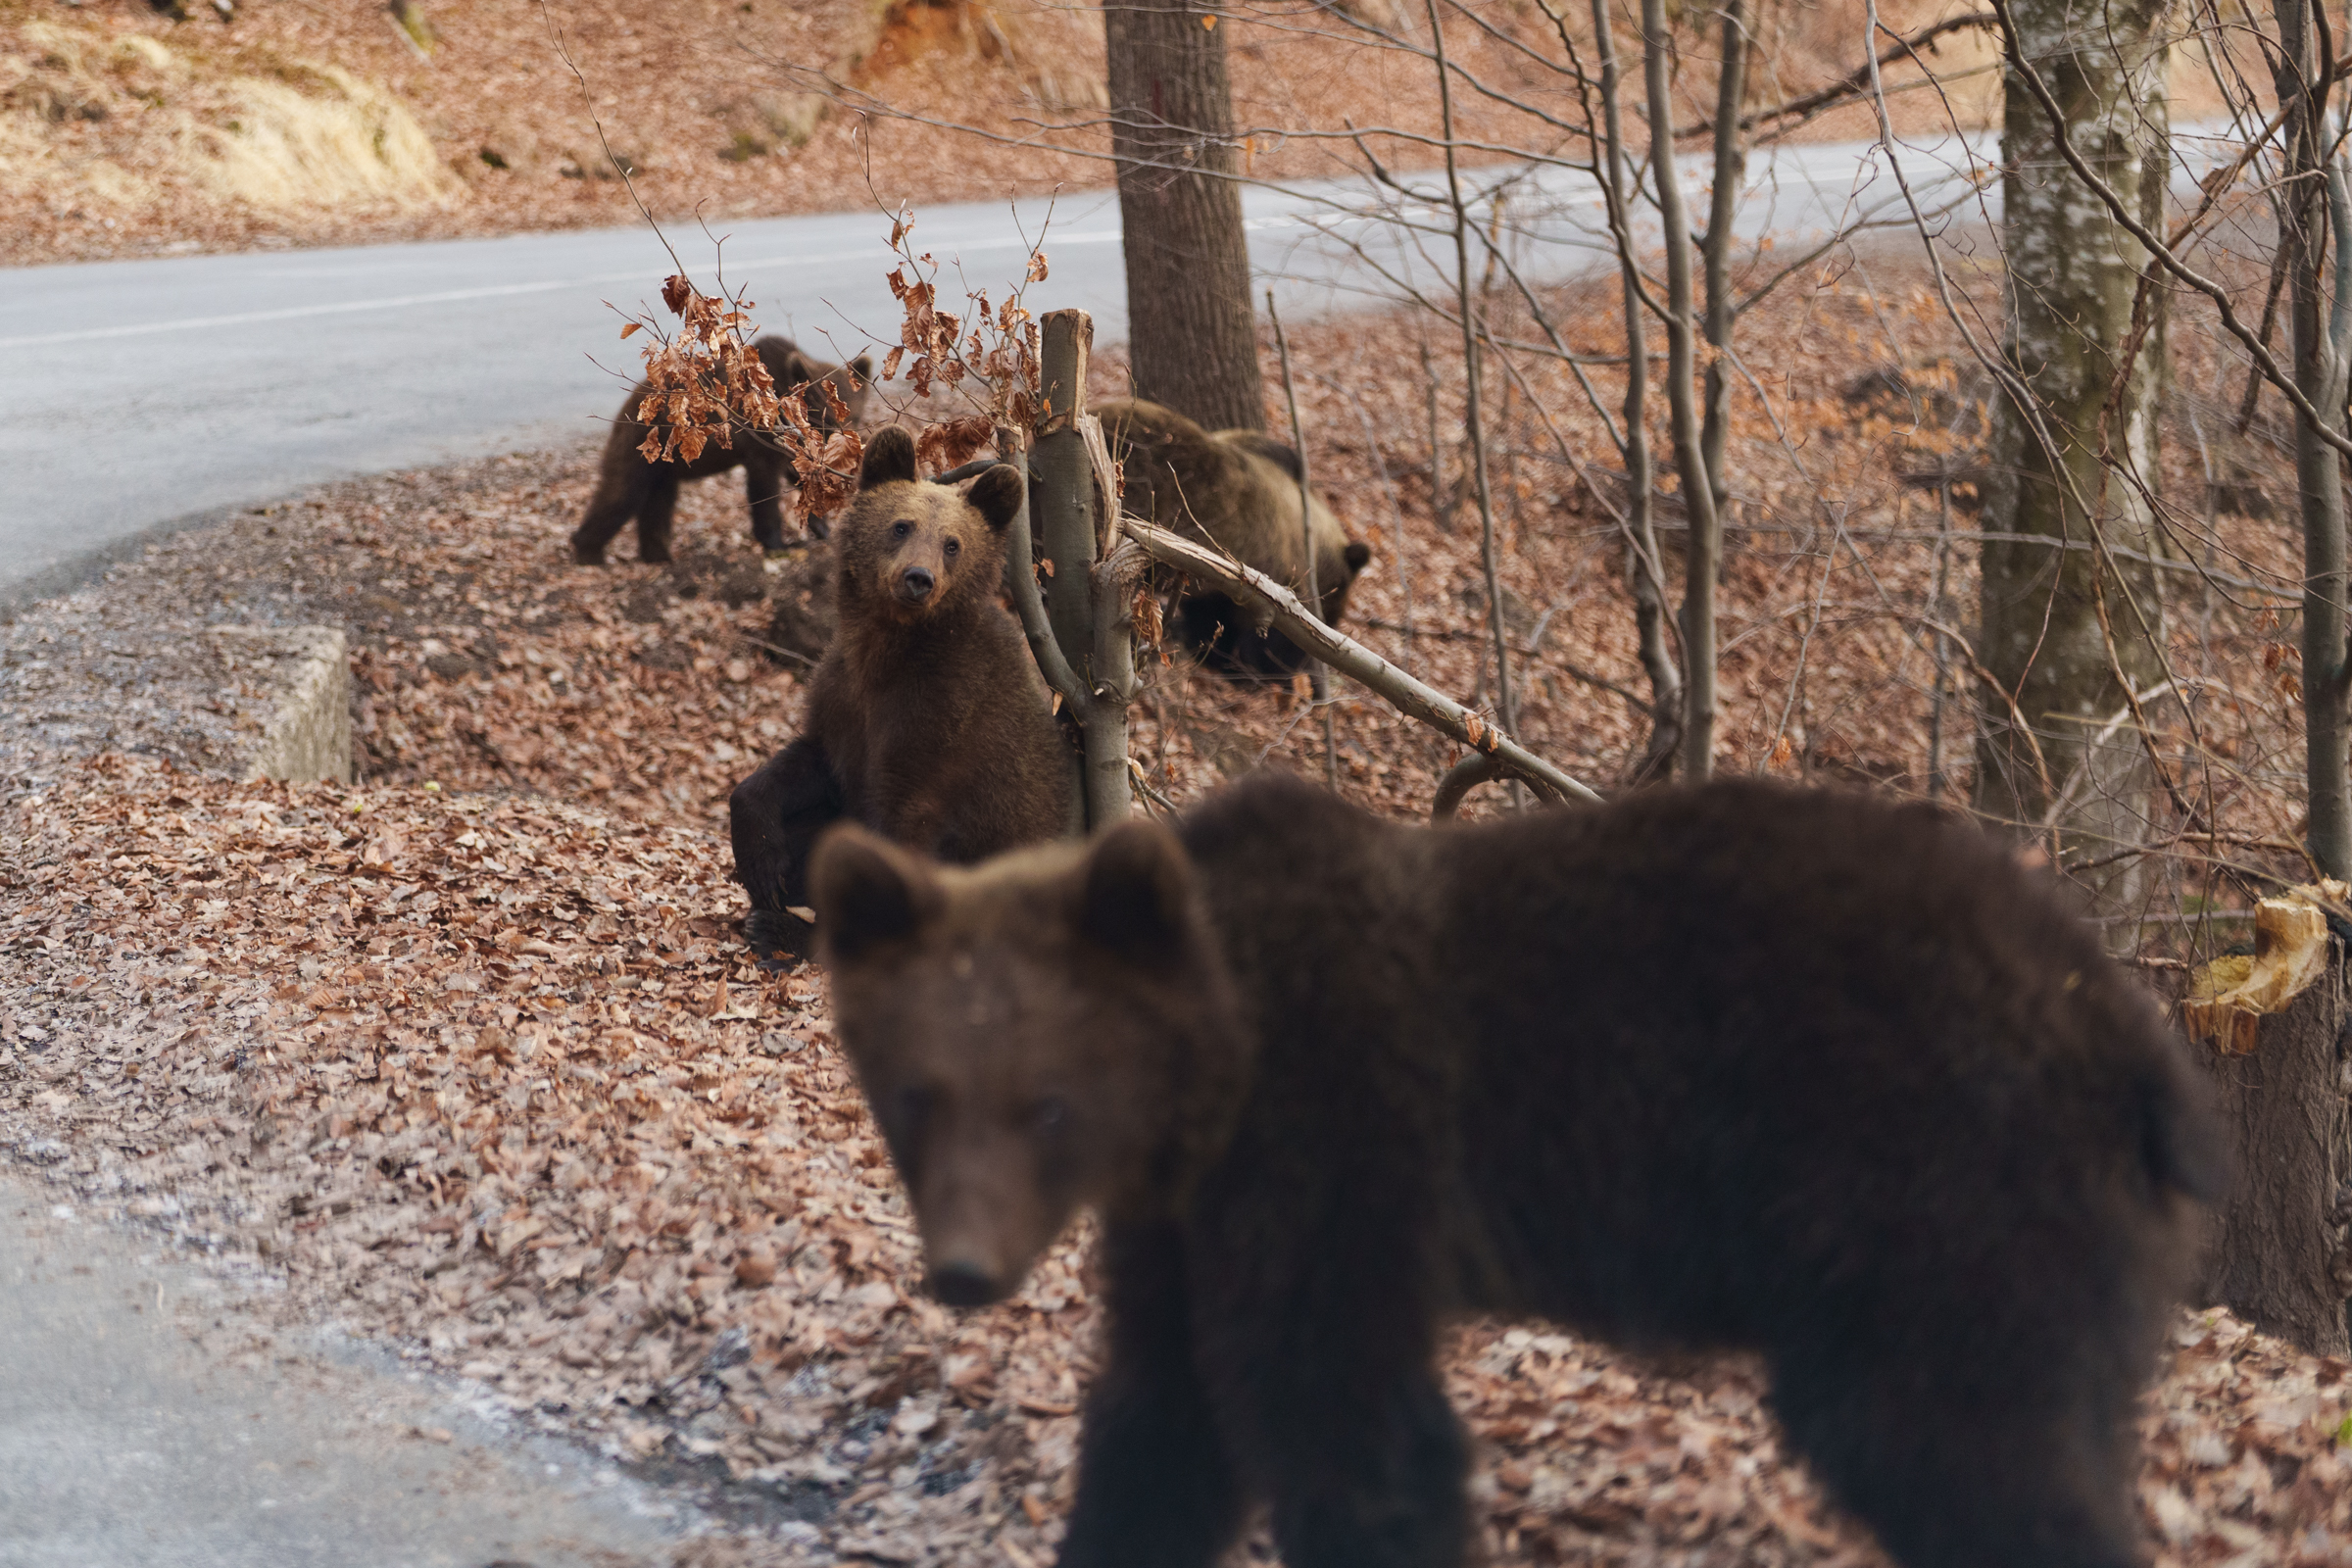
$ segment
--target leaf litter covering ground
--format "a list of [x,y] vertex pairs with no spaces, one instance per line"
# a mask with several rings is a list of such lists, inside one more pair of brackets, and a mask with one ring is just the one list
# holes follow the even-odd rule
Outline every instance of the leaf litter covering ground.
[[[674,566],[573,567],[564,550],[594,466],[585,449],[357,483],[161,544],[94,588],[0,626],[7,825],[0,872],[0,1132],[19,1158],[210,1250],[262,1253],[290,1283],[283,1309],[339,1316],[657,1472],[700,1479],[760,1556],[1043,1562],[1064,1506],[1094,1318],[1076,1242],[1054,1254],[1013,1306],[957,1319],[906,1295],[914,1257],[902,1200],[828,1032],[814,976],[767,977],[742,964],[722,833],[725,791],[798,721],[799,678],[760,655],[771,594],[731,482],[688,490]],[[1865,355],[1932,370],[1936,340],[1907,313],[1900,344],[1871,337],[1883,304],[1830,280],[1759,312],[1750,353],[1782,373],[1808,462],[1873,554],[1825,572],[1798,531],[1811,493],[1743,423],[1740,545],[1726,573],[1725,738],[1738,763],[1918,787],[1926,662],[1886,614],[1926,582],[1916,496],[1886,471],[1936,450],[1899,416],[1840,402],[1841,371]],[[1753,1373],[1734,1363],[1680,1381],[1532,1327],[1469,1326],[1449,1348],[1452,1389],[1483,1441],[1479,1492],[1498,1561],[1867,1563],[1871,1551],[1777,1455]],[[2185,1316],[2150,1420],[2145,1510],[2166,1564],[2352,1562],[2344,1368],[2296,1356],[2221,1316]],[[1383,553],[1352,607],[1374,646],[1447,690],[1489,698],[1475,528],[1433,518],[1408,326],[1363,319],[1297,341],[1320,482]],[[1638,681],[1603,470],[1546,466],[1542,430],[1504,399],[1498,442],[1505,624],[1522,650],[1523,735],[1588,777],[1613,778],[1642,736],[1619,686]],[[217,671],[171,658],[204,624],[251,620],[341,622],[351,630],[366,784],[352,790],[210,780],[256,716],[206,692]],[[1318,771],[1321,724],[1288,691],[1240,691],[1153,662],[1135,740],[1155,791],[1179,802],[1268,756]],[[1450,749],[1364,701],[1335,709],[1342,788],[1379,810],[1417,815]],[[2240,664],[2278,633],[2223,617],[2214,635]],[[2248,706],[2247,743],[2272,747],[2267,711]]]
[[[1044,1561],[1065,1502],[1095,1319],[1077,1238],[1054,1251],[1010,1306],[956,1317],[907,1293],[916,1265],[906,1206],[830,1033],[814,975],[766,976],[743,963],[716,911],[733,899],[713,837],[531,798],[201,780],[159,762],[102,758],[12,807],[4,941],[14,976],[0,1009],[0,1126],[18,1157],[205,1250],[258,1252],[290,1281],[286,1310],[329,1313],[491,1387],[517,1410],[631,1459],[718,1479],[718,1506],[777,1560]],[[1477,1487],[1497,1561],[1875,1562],[1867,1543],[1780,1459],[1752,1371],[1734,1361],[1680,1382],[1555,1332],[1472,1325],[1451,1343],[1448,1381],[1484,1444]],[[2352,1404],[2342,1363],[2296,1356],[2218,1313],[2182,1317],[2151,1413],[2143,1497],[2164,1563],[2352,1563],[2352,1478],[2339,1445]]]

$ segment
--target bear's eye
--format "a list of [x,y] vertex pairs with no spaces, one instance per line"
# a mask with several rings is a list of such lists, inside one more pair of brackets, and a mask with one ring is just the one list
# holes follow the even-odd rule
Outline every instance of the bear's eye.
[[948,559],[954,559],[960,551],[960,540],[951,537],[945,541],[943,546],[944,554]]
[[899,539],[904,539],[909,536],[913,530],[913,522],[906,520],[900,520],[893,525],[893,537]]
[[1032,1128],[1041,1135],[1050,1136],[1057,1135],[1066,1130],[1069,1120],[1069,1111],[1066,1102],[1056,1096],[1048,1096],[1038,1101],[1030,1109]]

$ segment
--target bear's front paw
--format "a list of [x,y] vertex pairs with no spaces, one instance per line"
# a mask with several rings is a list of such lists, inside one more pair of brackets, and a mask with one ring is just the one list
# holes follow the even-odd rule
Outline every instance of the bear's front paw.
[[791,967],[813,952],[814,927],[808,918],[792,910],[774,910],[754,908],[743,919],[741,930],[747,944],[763,966]]

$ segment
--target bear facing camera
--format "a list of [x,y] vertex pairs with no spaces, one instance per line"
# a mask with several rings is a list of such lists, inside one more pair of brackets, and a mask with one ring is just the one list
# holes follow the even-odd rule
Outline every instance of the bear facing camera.
[[[634,519],[640,562],[659,564],[670,561],[672,523],[680,483],[745,468],[748,505],[756,542],[768,553],[785,548],[781,493],[800,484],[795,463],[771,436],[751,428],[734,429],[732,446],[709,445],[695,461],[647,462],[639,449],[650,430],[636,416],[652,385],[641,380],[629,394],[612,425],[602,456],[597,487],[570,543],[578,564],[602,564],[612,540]],[[780,398],[806,383],[802,396],[810,421],[820,430],[836,429],[820,381],[832,383],[854,422],[862,413],[872,362],[863,356],[849,366],[830,366],[812,360],[786,338],[767,334],[753,344]]]
[[731,792],[729,813],[736,876],[752,899],[744,933],[760,955],[808,953],[807,873],[809,850],[824,827],[843,816],[942,860],[969,861],[1067,832],[1075,811],[1075,766],[1019,626],[999,601],[1008,526],[1022,500],[1021,477],[1009,465],[995,465],[964,492],[919,479],[912,439],[900,427],[878,431],[866,448],[858,491],[832,534],[837,628],[810,681],[803,733]]
[[1108,1317],[1102,1365],[1089,1397],[1062,1568],[1209,1568],[1260,1501],[1291,1568],[1453,1568],[1469,1549],[1468,1445],[1434,1365],[1440,1323],[1457,1312],[1544,1318],[1631,1348],[1757,1351],[1789,1447],[1906,1568],[2127,1568],[2138,1561],[2134,1403],[2192,1262],[2200,1204],[2221,1194],[2229,1159],[2203,1082],[2153,1003],[2041,881],[1975,830],[1922,808],[1733,780],[1478,826],[1387,823],[1295,780],[1261,774],[1205,799],[1173,831],[1148,821],[957,869],[846,827],[818,847],[810,881],[841,1036],[915,1208],[932,1295],[956,1306],[1001,1300],[1082,1205],[1098,1210]]

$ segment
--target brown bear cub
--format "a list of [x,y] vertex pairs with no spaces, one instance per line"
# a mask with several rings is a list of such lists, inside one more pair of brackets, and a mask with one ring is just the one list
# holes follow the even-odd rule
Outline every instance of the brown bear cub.
[[[1165,406],[1139,399],[1114,399],[1097,407],[1112,456],[1121,465],[1123,508],[1132,514],[1217,547],[1292,589],[1330,625],[1339,626],[1354,580],[1372,557],[1368,544],[1350,540],[1320,498],[1310,496],[1307,527],[1299,522],[1298,453],[1261,433],[1244,430],[1208,431]],[[1286,678],[1305,665],[1305,656],[1282,633],[1255,628],[1250,616],[1222,594],[1193,591],[1179,601],[1177,620],[1184,639],[1211,668],[1235,678]],[[1309,594],[1307,540],[1312,534],[1313,589]]]
[[906,431],[893,427],[878,432],[866,449],[858,492],[833,535],[839,626],[812,678],[803,733],[731,793],[730,825],[738,879],[752,897],[746,935],[760,952],[808,952],[807,880],[808,853],[822,828],[844,816],[942,860],[969,862],[1068,832],[1074,814],[1075,767],[1021,630],[999,600],[1009,524],[1023,498],[1018,471],[1002,464],[982,474],[966,493],[917,479],[914,446]]
[[2136,1560],[2134,1400],[2190,1263],[2197,1203],[2221,1190],[2228,1161],[2200,1078],[2154,1004],[2044,885],[1974,830],[1924,808],[1740,781],[1640,794],[1603,807],[1435,829],[1386,823],[1296,781],[1260,775],[1208,798],[1171,830],[1145,822],[961,871],[845,829],[818,850],[811,886],[842,1036],[911,1197],[935,1296],[960,1305],[1002,1298],[1081,1203],[1098,1208],[1110,1327],[1089,1404],[1062,1568],[1205,1568],[1263,1499],[1289,1568],[1437,1568],[1464,1560],[1466,1443],[1432,1362],[1440,1319],[1463,1311],[1547,1318],[1638,1349],[1735,1348],[1761,1352],[1789,1446],[1909,1568],[2125,1568]]
[[[651,383],[640,381],[624,403],[605,446],[597,487],[571,542],[577,563],[602,565],[610,541],[634,518],[641,562],[669,562],[672,518],[681,482],[722,474],[743,466],[755,539],[764,551],[781,550],[786,544],[780,495],[800,481],[792,460],[770,436],[757,430],[735,429],[732,447],[710,444],[694,462],[647,462],[639,449],[650,429],[635,416]],[[863,356],[846,368],[812,361],[788,340],[770,334],[753,344],[780,396],[808,382],[803,398],[811,422],[825,431],[837,428],[819,381],[832,383],[854,421],[862,411],[872,362]]]

